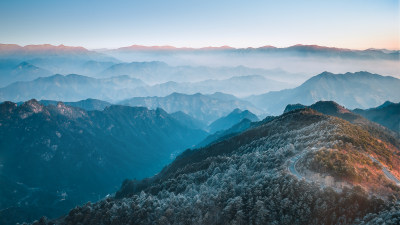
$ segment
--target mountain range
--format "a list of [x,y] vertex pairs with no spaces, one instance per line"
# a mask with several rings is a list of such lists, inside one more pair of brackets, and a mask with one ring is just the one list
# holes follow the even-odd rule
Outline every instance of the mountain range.
[[32,45],[22,46],[11,44],[0,44],[0,60],[8,60],[9,64],[16,66],[22,62],[26,62],[34,65],[40,68],[50,71],[54,74],[59,73],[63,74],[78,73],[84,68],[87,68],[89,62],[94,61],[102,63],[118,63],[120,61],[110,56],[100,53],[88,50],[82,47],[74,47],[61,45],[57,46],[47,44],[41,45]]
[[33,80],[39,77],[46,77],[52,75],[52,72],[49,71],[38,67],[26,62],[21,62],[21,63],[15,66],[10,67],[4,66],[0,66],[0,83],[3,87],[4,86],[8,85],[14,82],[21,81],[28,81]]
[[260,95],[251,96],[246,99],[258,107],[271,114],[278,115],[283,112],[286,105],[298,103],[308,105],[320,100],[330,100],[338,102],[348,108],[366,108],[375,107],[381,104],[387,100],[394,101],[400,101],[400,92],[397,90],[400,85],[400,80],[396,78],[388,76],[383,76],[376,74],[372,74],[368,72],[361,72],[341,74],[336,74],[325,72],[311,78],[298,87],[291,89],[268,93]]
[[176,92],[188,94],[202,93],[203,94],[211,94],[217,92],[221,92],[234,95],[238,97],[246,97],[250,95],[257,94],[284,89],[285,88],[293,87],[293,85],[286,83],[268,79],[260,75],[249,75],[247,76],[238,76],[220,80],[209,79],[197,82],[189,82],[179,83],[172,81],[151,86],[144,86],[137,89],[136,96],[150,96],[154,95],[159,96],[163,96]]
[[[333,101],[320,101],[308,106],[304,106],[296,105],[293,109],[293,105],[289,105],[285,108],[285,112],[289,112],[295,110],[305,108],[309,108],[317,111],[324,114],[341,118],[359,126],[368,131],[368,132],[381,139],[393,143],[400,143],[400,139],[399,135],[394,132],[390,130],[389,131],[390,127],[384,128],[384,124],[379,125],[371,121],[356,113],[349,110]],[[384,135],[388,133],[391,135]]]
[[359,109],[354,109],[353,112],[362,116],[370,120],[380,124],[398,133],[400,133],[400,103],[395,103],[388,101],[385,102],[385,103],[375,108],[365,109],[367,110]]
[[[8,79],[11,70],[22,63],[27,63],[43,70],[49,71],[53,74],[78,74],[96,77],[100,76],[105,77],[124,75],[133,75],[149,84],[164,83],[169,81],[182,82],[194,82],[209,79],[225,79],[235,76],[260,75],[272,80],[289,83],[296,85],[303,82],[313,74],[326,70],[338,73],[365,70],[375,73],[392,75],[398,77],[399,66],[397,62],[399,51],[395,51],[374,49],[360,50],[342,49],[311,45],[298,45],[285,48],[279,48],[268,46],[257,48],[245,48],[237,49],[229,47],[193,49],[182,49],[171,47],[160,48],[156,46],[151,48],[140,46],[109,50],[89,50],[82,47],[77,47],[45,45],[29,45],[24,47],[16,45],[0,44],[0,75],[6,83],[0,82],[0,86],[4,86],[15,80]],[[32,78],[27,71],[27,77]]]
[[164,83],[147,86],[142,86],[134,91],[134,96],[165,96],[175,92],[190,94],[200,93],[205,94],[211,94],[217,92],[221,92],[234,95],[238,97],[246,97],[250,95],[264,93],[270,91],[279,90],[286,88],[293,87],[293,85],[268,79],[260,75],[249,75],[247,76],[241,76],[226,78],[228,79],[216,80],[210,79],[197,82],[183,82],[181,83],[170,81]]
[[313,45],[298,45],[287,47],[279,48],[271,46],[267,46],[256,48],[234,48],[227,46],[221,47],[193,49],[189,48],[177,48],[170,46],[154,46],[150,47],[134,46],[117,49],[102,50],[101,52],[119,59],[126,62],[139,61],[162,61],[172,65],[176,65],[180,66],[185,65],[197,66],[226,67],[244,66],[254,68],[260,68],[267,69],[280,68],[291,73],[310,74],[317,74],[324,70],[331,71],[335,73],[341,73],[365,70],[380,74],[386,74],[400,78],[398,72],[400,68],[398,61],[399,51],[382,50],[376,49],[359,50],[338,48]]
[[185,123],[174,118],[161,109],[151,110],[141,107],[135,107],[112,105],[102,110],[87,111],[80,108],[68,106],[61,102],[54,105],[50,104],[46,106],[35,100],[30,100],[20,105],[10,102],[0,103],[0,166],[1,170],[0,213],[0,224],[13,224],[17,222],[30,221],[43,215],[54,217],[60,216],[76,205],[89,201],[96,201],[111,193],[115,192],[122,181],[127,178],[135,178],[139,179],[156,174],[161,168],[172,160],[176,154],[196,144],[206,137],[207,133],[201,130],[189,128]]
[[300,44],[281,48],[271,46],[265,46],[253,48],[252,47],[246,48],[236,48],[228,46],[195,48],[179,48],[172,46],[146,46],[134,45],[126,47],[122,47],[117,49],[105,49],[101,51],[110,54],[117,58],[118,58],[118,54],[139,53],[144,53],[153,52],[161,54],[184,53],[193,53],[193,52],[205,54],[211,52],[228,52],[234,54],[241,54],[258,53],[269,54],[277,56],[288,54],[305,56],[309,57],[313,56],[332,57],[357,58],[371,58],[390,59],[397,60],[397,55],[400,51],[392,51],[376,49],[357,50],[341,48],[329,47],[314,45],[303,45]]
[[[65,105],[79,108],[89,111],[97,110],[101,111],[108,107],[112,105],[111,103],[95,99],[87,99],[85,100],[78,101],[76,102],[63,102]],[[50,105],[56,105],[60,102],[59,101],[49,100],[40,100],[39,103],[45,105],[45,106]]]
[[[202,224],[374,224],[383,222],[398,222],[398,206],[395,202],[400,190],[395,177],[400,175],[400,143],[394,139],[383,140],[375,134],[365,130],[362,124],[351,123],[338,117],[326,115],[309,108],[286,112],[282,115],[263,122],[241,133],[203,148],[185,151],[159,173],[149,179],[125,181],[114,197],[109,197],[96,203],[89,203],[71,210],[69,214],[55,220],[42,219],[36,224],[66,224],[70,223],[99,224],[109,223],[126,224],[172,224],[177,223]],[[318,102],[312,107],[340,116],[350,118],[353,113],[333,102]],[[370,123],[381,137],[393,135],[378,125]]]
[[43,100],[72,101],[78,101],[84,99],[91,98],[109,101],[121,100],[132,95],[136,87],[146,85],[142,81],[128,76],[122,76],[99,79],[75,74],[65,75],[66,76],[58,74],[48,77],[44,77],[38,78],[32,81],[18,82],[13,83],[3,88],[0,88],[0,101],[12,101],[17,102],[22,101],[26,101],[32,98]]
[[173,66],[161,61],[147,61],[145,62],[139,62],[121,63],[113,65],[96,75],[99,77],[106,77],[122,75],[128,75],[140,79],[149,84],[158,84],[172,81],[181,83],[194,82],[200,82],[206,80],[219,80],[228,79],[232,77],[255,75],[259,75],[276,82],[276,85],[282,85],[286,83],[292,84],[292,85],[305,80],[309,76],[305,74],[293,73],[289,73],[281,69],[269,69],[251,68],[243,66],[225,67],[197,66],[184,65],[180,66]]
[[[247,96],[253,94],[264,93],[271,90],[279,90],[285,87],[292,87],[293,85],[268,79],[260,75],[239,76],[221,80],[205,80],[197,82],[185,82],[179,83],[171,81],[164,83],[153,85],[148,85],[141,80],[127,75],[123,75],[105,78],[96,78],[74,74],[64,75],[57,74],[50,76],[37,78],[31,81],[15,82],[0,89],[0,99],[14,101],[25,101],[31,98],[46,99],[51,99],[63,101],[76,101],[81,99],[92,98],[100,99],[108,101],[119,101],[123,99],[134,97],[161,96],[165,96],[175,92],[190,94],[201,93],[206,94],[210,94],[221,91],[225,93],[235,94],[237,96]],[[69,92],[73,89],[73,93]]]
[[181,111],[176,111],[178,112],[171,113],[170,115],[177,120],[187,126],[194,129],[206,130],[207,126],[204,122],[201,121],[196,119],[189,115]]
[[34,225],[67,224],[400,224],[400,102],[400,76],[399,51],[382,49],[353,50],[312,45],[297,45],[284,48],[265,46],[258,48],[235,48],[228,46],[197,48],[178,48],[171,46],[132,46],[115,49],[88,50],[82,47],[43,45],[0,45],[0,225],[34,221]]
[[[211,118],[205,119],[193,114],[196,101],[185,98],[186,106],[181,105],[172,107],[171,102],[177,100],[172,93],[178,90],[194,99],[198,90],[205,96],[209,96],[215,90],[222,90],[239,94],[246,94],[262,90],[264,85],[268,90],[268,84],[275,84],[267,79],[258,75],[234,77],[224,80],[207,80],[198,82],[184,83],[169,82],[151,86],[138,79],[127,76],[128,75],[108,78],[95,78],[72,74],[67,76],[55,75],[24,82],[16,82],[0,89],[0,100],[5,101],[11,100],[16,102],[25,101],[31,98],[70,102],[90,98],[97,99],[114,103],[119,102],[123,104],[139,105],[154,108],[158,107],[165,108],[169,112],[182,111],[204,122],[209,123],[234,109],[233,107],[226,108],[220,113]],[[325,72],[311,78],[296,88],[268,92],[260,95],[253,95],[244,99],[248,102],[230,96],[239,102],[236,106],[242,109],[248,109],[257,115],[273,114],[278,115],[283,112],[286,105],[297,103],[307,105],[320,100],[334,100],[348,108],[371,108],[381,104],[387,100],[392,101],[400,101],[400,92],[396,91],[400,84],[400,80],[393,77],[363,72],[336,74]],[[155,103],[160,99],[164,99],[170,103]]]
[[133,106],[140,106],[150,108],[150,109],[161,108],[170,113],[181,111],[196,119],[201,121],[207,125],[219,118],[226,115],[234,110],[234,109],[239,108],[244,110],[248,110],[256,114],[261,114],[262,112],[250,103],[227,94],[221,93],[216,93],[209,95],[204,95],[199,93],[191,95],[178,93],[174,93],[164,97],[136,97],[119,102],[119,104]]
[[252,122],[258,121],[259,119],[257,116],[250,112],[251,111],[245,110],[243,111],[237,108],[227,115],[216,120],[209,125],[209,132],[212,133],[223,130],[227,130],[229,128],[245,119],[247,119],[251,121]]

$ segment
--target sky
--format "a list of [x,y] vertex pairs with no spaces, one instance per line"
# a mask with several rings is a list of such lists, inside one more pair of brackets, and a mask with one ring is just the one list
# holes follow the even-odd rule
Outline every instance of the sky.
[[151,46],[158,45],[170,45],[178,47],[199,47],[228,45],[234,47],[258,47],[268,45],[279,47],[286,47],[298,44],[315,44],[325,46],[356,49],[381,48],[392,49],[400,49],[400,13],[399,0],[308,0],[304,1],[292,0],[240,0],[112,0],[0,0],[0,43],[25,45],[32,44],[46,44],[76,46],[82,46],[90,49],[103,48],[116,48],[135,44]]

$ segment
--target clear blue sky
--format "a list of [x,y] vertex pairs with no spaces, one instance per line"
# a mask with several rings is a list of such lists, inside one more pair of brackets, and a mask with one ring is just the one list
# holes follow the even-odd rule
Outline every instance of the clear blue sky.
[[235,47],[256,47],[266,45],[284,47],[296,44],[312,44],[359,49],[374,48],[399,49],[400,17],[399,0],[393,0],[278,0],[274,1],[236,0],[120,0],[9,0],[0,0],[0,43],[14,43],[22,45],[33,44],[60,44],[93,48],[113,48],[135,44],[146,45],[171,45],[179,47],[196,47],[229,45]]

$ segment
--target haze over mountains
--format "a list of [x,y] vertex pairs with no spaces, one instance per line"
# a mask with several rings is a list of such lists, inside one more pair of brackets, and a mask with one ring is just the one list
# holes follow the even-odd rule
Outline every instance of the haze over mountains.
[[[106,78],[95,78],[72,74],[67,76],[56,75],[23,82],[16,82],[0,89],[0,100],[5,101],[9,100],[17,102],[24,101],[34,98],[42,100],[78,101],[83,99],[92,98],[115,103],[120,102],[125,105],[133,96],[136,102],[140,96],[144,99],[153,99],[162,98],[176,92],[192,95],[196,93],[211,94],[221,90],[227,93],[233,92],[237,95],[254,93],[263,89],[270,89],[267,84],[273,85],[274,83],[259,75],[235,77],[224,80],[208,80],[190,83],[181,83],[169,82],[151,86],[138,79],[127,76],[121,76]],[[325,72],[311,78],[296,88],[269,92],[259,95],[253,95],[244,99],[252,103],[251,107],[242,105],[242,109],[248,109],[257,115],[273,114],[278,116],[287,104],[301,103],[307,105],[319,100],[334,100],[349,108],[365,108],[376,107],[387,100],[396,102],[400,101],[400,93],[398,89],[400,82],[397,78],[364,72],[337,74]],[[168,112],[182,111],[192,115],[189,111],[181,108],[171,109],[164,105]],[[155,108],[154,103],[142,103],[138,105]],[[234,110],[231,106],[227,111]],[[209,122],[218,118],[214,117]],[[240,102],[246,102],[236,98]]]
[[[50,71],[54,74],[58,73],[66,75],[72,73],[89,76],[113,76],[137,74],[141,79],[150,84],[166,82],[177,78],[180,82],[193,81],[199,81],[207,79],[215,79],[216,73],[219,79],[245,75],[265,75],[272,74],[277,80],[282,82],[289,81],[298,84],[313,75],[326,70],[337,73],[344,72],[354,72],[364,70],[375,73],[398,76],[398,51],[378,50],[371,49],[362,51],[358,50],[341,49],[309,45],[300,45],[284,48],[265,47],[240,49],[230,48],[209,48],[197,49],[155,48],[138,47],[103,51],[100,53],[79,47],[43,45],[31,45],[23,47],[16,45],[0,44],[0,64],[13,68],[23,62],[29,63],[39,68]],[[142,74],[150,75],[147,80],[143,79]],[[200,79],[196,78],[202,75],[207,77]],[[161,73],[165,76],[153,77]],[[191,77],[191,80],[185,80],[185,78]],[[293,72],[296,76],[290,76]],[[118,57],[120,55],[128,57]],[[286,78],[281,75],[286,74]]]
[[94,52],[81,47],[73,47],[61,45],[55,46],[47,44],[41,45],[34,45],[20,46],[12,44],[0,44],[0,59],[3,63],[5,60],[10,65],[17,65],[24,61],[43,69],[53,72],[53,74],[60,73],[65,74],[78,73],[83,69],[88,66],[96,67],[97,66],[89,63],[93,61],[105,63],[114,62],[114,63],[119,62],[119,60],[101,53]]
[[20,101],[25,101],[34,98],[41,100],[79,101],[83,99],[92,98],[108,101],[112,101],[121,100],[126,98],[134,93],[135,87],[139,87],[145,85],[142,81],[128,76],[122,76],[99,79],[73,74],[72,74],[66,76],[58,74],[47,77],[38,78],[32,81],[20,82],[16,82],[3,88],[0,88],[0,99],[4,101],[8,100],[17,102]]
[[198,82],[193,82],[179,83],[172,81],[151,86],[138,79],[126,75],[104,78],[94,78],[75,74],[63,75],[56,74],[51,76],[38,78],[31,81],[15,82],[3,88],[0,88],[0,99],[18,101],[25,101],[32,97],[40,99],[56,99],[66,101],[75,101],[87,98],[93,98],[116,102],[130,97],[165,96],[174,92],[178,92],[188,94],[202,93],[207,94],[212,94],[216,92],[222,92],[235,95],[241,97],[248,96],[252,94],[259,94],[274,90],[280,90],[285,87],[294,87],[289,84],[270,80],[260,75],[253,75],[233,77],[222,80],[206,80]]
[[97,75],[103,77],[120,75],[122,74],[131,76],[142,80],[150,84],[157,84],[170,81],[181,82],[198,82],[210,79],[227,79],[235,76],[254,75],[260,75],[277,81],[290,83],[292,84],[306,79],[307,75],[303,74],[285,72],[284,70],[275,68],[271,69],[266,69],[252,68],[244,66],[226,67],[194,66],[188,65],[176,66],[172,66],[161,61],[146,61],[144,62],[138,61],[127,63],[122,63],[116,64],[103,71]]
[[7,62],[0,62],[1,66],[0,67],[0,72],[3,76],[0,76],[0,84],[5,85],[11,84],[11,83],[19,81],[28,81],[33,80],[39,77],[44,77],[52,75],[52,72],[49,71],[38,67],[24,61],[17,65],[7,65]]
[[174,93],[165,97],[137,97],[121,101],[119,104],[133,106],[143,106],[151,109],[158,108],[162,108],[170,113],[181,111],[191,116],[196,119],[208,124],[221,117],[226,115],[237,108],[249,110],[257,114],[262,113],[259,109],[248,102],[237,98],[231,95],[220,93],[215,93],[211,95],[205,95],[198,93],[193,95],[189,95],[177,93]]
[[264,94],[247,98],[250,102],[269,113],[277,115],[283,112],[286,105],[289,104],[299,103],[307,105],[319,100],[332,100],[338,102],[348,108],[368,108],[377,106],[388,100],[397,102],[400,101],[400,80],[396,78],[388,76],[383,76],[367,72],[363,72],[340,74],[333,74],[328,72],[324,72],[308,80],[298,87],[291,89],[284,90],[276,92],[271,92]]
[[374,223],[380,219],[390,224],[400,220],[393,212],[400,212],[400,206],[395,199],[400,199],[400,169],[399,106],[400,96],[399,51],[371,49],[365,50],[338,49],[311,45],[299,45],[283,48],[268,46],[257,48],[208,47],[197,49],[189,48],[132,46],[118,49],[89,50],[81,47],[42,45],[0,45],[0,149],[0,224],[12,224],[25,221],[29,222],[46,215],[37,224],[237,224],[340,224]]
[[280,68],[286,71],[295,73],[316,74],[326,70],[337,73],[353,72],[365,70],[376,73],[398,76],[398,72],[400,67],[397,62],[398,60],[399,51],[389,51],[372,49],[360,50],[343,49],[313,45],[297,45],[285,48],[277,48],[272,46],[268,46],[256,48],[240,48],[238,49],[227,46],[212,48],[202,48],[198,49],[182,48],[177,48],[170,46],[156,46],[152,47],[138,46],[125,47],[118,49],[104,50],[102,52],[125,61],[162,61],[172,65],[180,65],[237,66],[241,65],[249,67],[269,69],[274,68]]
[[[288,61],[278,57],[289,57],[294,58],[300,63],[314,63],[316,69],[320,64],[329,69],[324,60],[335,61],[334,57],[345,60],[347,64],[352,60],[359,60],[350,64],[353,66],[362,64],[365,71],[365,65],[382,64],[373,68],[398,68],[398,51],[367,50],[363,51],[301,45],[284,48],[265,47],[252,49],[216,48],[192,49],[160,48],[156,47],[152,48],[138,47],[107,51],[100,53],[79,47],[75,47],[44,45],[35,45],[22,47],[15,45],[0,45],[0,84],[4,87],[0,91],[1,100],[26,101],[31,98],[67,101],[78,101],[83,99],[92,98],[113,102],[117,102],[131,97],[166,96],[174,92],[189,94],[201,93],[206,94],[221,92],[232,94],[238,97],[245,97],[295,87],[318,73],[314,72],[302,72],[296,65],[296,70],[289,73],[286,68],[278,65],[267,67],[257,67],[247,64],[253,56],[260,60],[271,56],[279,58],[279,62]],[[243,57],[242,64],[226,66],[220,65],[216,67],[206,63],[201,66],[192,63],[174,65],[160,61],[156,61],[159,54],[174,58],[175,54],[194,54],[199,56],[206,55],[208,59],[217,62],[221,61],[207,56],[210,54],[216,57],[226,57],[233,61],[237,57]],[[106,53],[120,51],[129,54],[141,53],[155,56],[151,59],[140,58],[139,62],[122,62]],[[340,98],[334,99],[349,108],[360,107],[374,107],[389,99],[377,99],[370,102],[359,102],[364,100],[356,100],[358,104],[342,102]],[[122,79],[122,81],[112,84],[113,88],[103,86],[104,79]],[[276,109],[268,110],[260,102],[260,107],[268,113],[279,114]],[[399,76],[394,71],[379,71],[386,75]],[[313,97],[314,101],[326,99],[326,95]],[[99,85],[100,91],[96,92],[92,89],[93,84]],[[60,93],[53,93],[56,86],[60,88]],[[64,79],[59,75],[53,76],[57,73],[64,74]],[[279,108],[283,108],[287,104],[292,102],[286,102]],[[26,81],[29,83],[19,83],[14,81]],[[335,66],[333,72],[341,66]],[[373,73],[377,69],[367,70]],[[77,86],[74,82],[83,83]],[[366,75],[365,79],[373,78]],[[321,60],[315,61],[315,56]],[[41,90],[31,90],[35,87]],[[345,69],[346,72],[355,70]],[[313,101],[303,102],[309,104]],[[71,73],[77,74],[71,77]],[[32,95],[24,94],[24,91]]]

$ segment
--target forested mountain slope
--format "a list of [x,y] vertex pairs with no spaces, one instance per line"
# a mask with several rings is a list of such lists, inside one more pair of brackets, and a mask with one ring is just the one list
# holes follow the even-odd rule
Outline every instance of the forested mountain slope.
[[[400,136],[387,128],[389,128],[392,126],[388,120],[387,126],[385,129],[385,123],[382,123],[382,126],[367,119],[362,116],[347,109],[333,101],[319,101],[309,106],[305,106],[300,104],[293,105],[289,105],[285,108],[285,112],[288,112],[294,109],[303,108],[310,108],[327,115],[335,116],[343,119],[360,126],[377,137],[386,141],[393,143],[398,147],[400,146]],[[392,111],[395,111],[397,107],[395,104],[394,106],[387,109],[383,109],[382,112],[387,112],[393,116],[396,117],[395,113]],[[391,122],[396,123],[395,119]]]
[[44,215],[51,217],[58,217],[74,206],[89,201],[96,201],[111,193],[115,192],[122,181],[127,178],[141,178],[153,175],[173,159],[173,156],[197,143],[206,136],[206,132],[189,128],[178,121],[161,109],[151,110],[142,107],[110,106],[101,111],[86,111],[82,109],[68,106],[60,102],[55,105],[44,106],[35,100],[31,100],[19,106],[11,102],[0,103],[0,180],[1,184],[0,197],[0,224],[12,224],[18,222],[29,221]]
[[[382,166],[373,162],[369,155],[376,159],[399,178],[399,147],[396,142],[382,140],[363,128],[339,118],[322,114],[311,109],[300,109],[286,113],[235,136],[203,148],[185,151],[172,163],[155,176],[141,181],[125,181],[116,195],[94,204],[90,203],[74,209],[66,216],[49,223],[64,224],[75,223],[94,224],[110,223],[137,224],[324,224],[354,224],[371,223],[383,219],[391,225],[400,222],[399,207],[395,197],[400,198],[400,188],[391,180],[385,177]],[[289,169],[291,158],[300,155],[308,155],[301,158],[295,168],[307,180],[299,180]],[[331,183],[345,183],[339,189],[327,183],[313,182],[318,177],[330,178]],[[47,219],[43,219],[37,224],[48,224]]]
[[380,124],[398,133],[400,133],[400,103],[394,103],[387,101],[382,105],[375,108],[365,109],[367,110],[359,109],[354,109],[353,112],[362,116],[370,120]]
[[[98,110],[103,110],[107,107],[113,105],[110,103],[105,101],[94,99],[84,99],[86,100],[82,100],[75,102],[63,102],[64,104],[69,106],[81,108],[87,111]],[[44,105],[57,105],[58,103],[58,101],[52,100],[41,100],[40,103]]]

